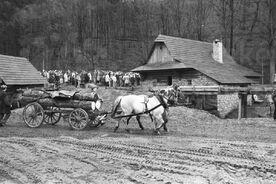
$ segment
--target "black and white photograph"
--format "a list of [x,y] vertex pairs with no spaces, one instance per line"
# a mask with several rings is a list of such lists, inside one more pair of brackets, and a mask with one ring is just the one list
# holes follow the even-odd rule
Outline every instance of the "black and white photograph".
[[0,184],[276,184],[276,0],[0,0]]

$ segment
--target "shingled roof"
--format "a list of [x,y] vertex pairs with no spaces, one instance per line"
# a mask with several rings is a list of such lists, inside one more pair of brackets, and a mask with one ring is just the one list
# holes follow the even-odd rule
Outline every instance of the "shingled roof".
[[20,57],[16,57],[4,55],[0,55],[0,78],[2,78],[6,85],[39,85],[47,83],[47,82],[40,74],[37,70],[26,58]]
[[[227,84],[236,83],[255,83],[255,82],[245,77],[260,77],[261,75],[247,68],[237,64],[231,56],[227,52],[225,48],[223,48],[223,63],[219,63],[212,58],[213,44],[211,43],[193,40],[176,37],[160,35],[156,38],[155,43],[164,43],[168,49],[170,54],[174,60],[174,62],[161,63],[153,64],[149,64],[143,65],[132,70],[136,72],[143,71],[165,70],[170,69],[193,68],[221,83]],[[151,56],[156,44],[154,44],[150,53]]]

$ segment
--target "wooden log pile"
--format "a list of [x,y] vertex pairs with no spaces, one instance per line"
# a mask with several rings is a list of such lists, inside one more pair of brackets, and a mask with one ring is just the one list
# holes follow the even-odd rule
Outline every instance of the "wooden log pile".
[[38,103],[42,105],[42,107],[46,108],[49,107],[69,108],[81,108],[87,110],[92,110],[92,105],[93,101],[82,101],[78,100],[64,99],[60,99],[44,98],[45,99],[41,99],[37,100]]
[[51,93],[46,91],[30,89],[21,92],[20,95],[17,95],[17,99],[13,104],[17,105],[15,106],[23,107],[30,103],[35,102],[39,103],[44,108],[50,107],[69,108],[81,108],[87,110],[92,110],[93,108],[92,102],[96,103],[95,102],[100,99],[96,93],[92,92],[75,92],[73,96],[65,98],[64,96],[57,96],[53,98],[51,97]]

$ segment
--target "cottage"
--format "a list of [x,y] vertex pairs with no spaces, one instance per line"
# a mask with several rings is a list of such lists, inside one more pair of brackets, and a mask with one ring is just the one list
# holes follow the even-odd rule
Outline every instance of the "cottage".
[[16,57],[4,55],[0,55],[0,74],[1,82],[7,85],[8,87],[8,91],[12,93],[14,93],[16,89],[20,88],[33,87],[43,87],[43,85],[47,83],[46,79],[42,77],[42,76],[38,70],[25,58],[21,57]]
[[[134,72],[139,72],[142,76],[143,79],[142,84],[145,86],[168,86],[173,84],[177,84],[181,86],[189,85],[198,86],[247,86],[253,84],[260,83],[261,75],[247,68],[236,63],[234,59],[231,57],[223,46],[221,40],[216,40],[212,43],[205,42],[169,36],[163,35],[159,35],[155,40],[146,64],[131,70]],[[224,116],[237,105],[238,101],[233,99],[238,99],[238,94],[232,94],[230,95],[226,95],[216,96],[217,107],[221,116]],[[225,102],[230,107],[225,110],[219,108],[224,108]]]

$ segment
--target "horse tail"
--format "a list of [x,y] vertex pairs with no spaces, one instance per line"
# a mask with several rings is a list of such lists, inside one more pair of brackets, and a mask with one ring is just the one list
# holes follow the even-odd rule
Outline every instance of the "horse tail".
[[119,98],[118,96],[114,102],[113,107],[111,113],[111,118],[114,118],[117,111],[120,105],[120,103],[122,99],[123,96],[119,96]]

